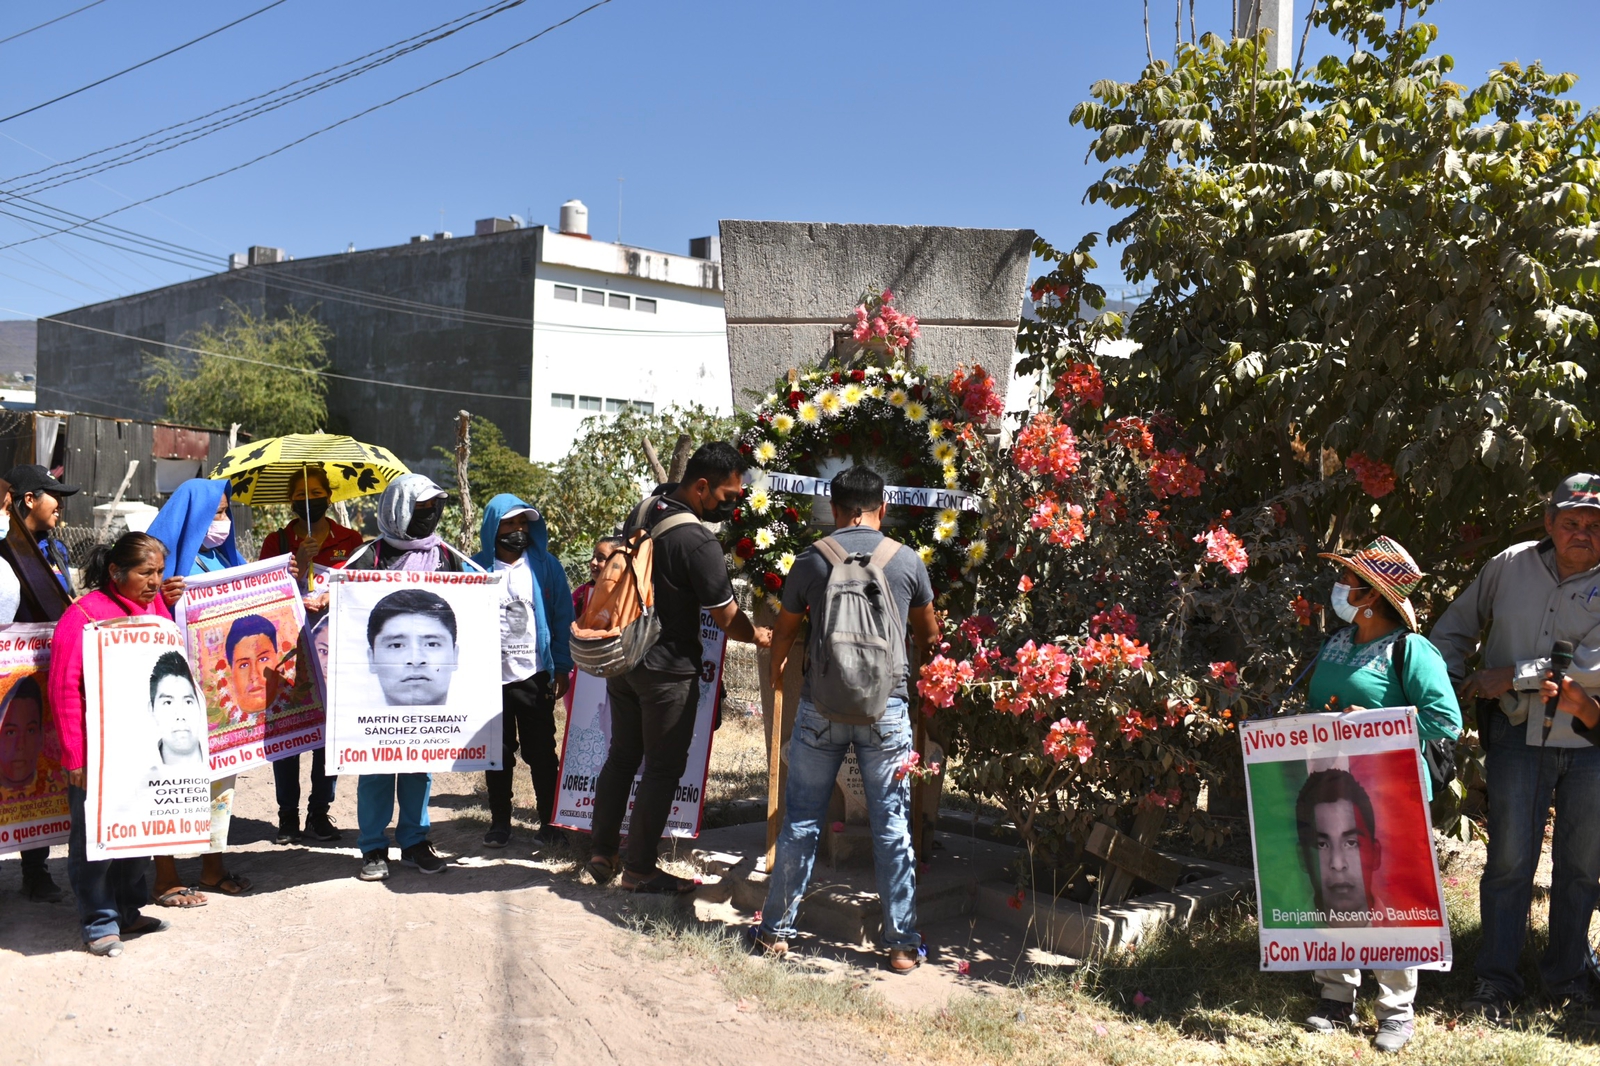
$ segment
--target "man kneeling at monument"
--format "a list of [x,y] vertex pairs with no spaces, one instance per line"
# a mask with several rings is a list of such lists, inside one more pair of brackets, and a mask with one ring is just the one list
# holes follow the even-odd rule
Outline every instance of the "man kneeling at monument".
[[767,952],[785,953],[811,872],[833,789],[847,751],[854,746],[861,770],[874,846],[874,861],[883,918],[882,936],[893,972],[909,973],[922,962],[915,912],[915,860],[910,832],[910,790],[906,770],[914,743],[908,708],[907,622],[920,651],[929,656],[940,640],[929,575],[916,552],[879,531],[886,513],[883,478],[866,467],[854,467],[833,478],[831,501],[835,531],[798,556],[787,578],[770,652],[773,691],[782,692],[785,662],[808,610],[811,616],[804,680],[790,744],[785,823],[778,840],[762,921],[753,936]]

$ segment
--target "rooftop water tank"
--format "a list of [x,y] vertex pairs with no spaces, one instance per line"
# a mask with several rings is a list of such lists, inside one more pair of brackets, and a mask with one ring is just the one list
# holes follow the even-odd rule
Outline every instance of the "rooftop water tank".
[[559,228],[561,234],[588,236],[588,209],[580,200],[572,199],[562,204],[560,209]]

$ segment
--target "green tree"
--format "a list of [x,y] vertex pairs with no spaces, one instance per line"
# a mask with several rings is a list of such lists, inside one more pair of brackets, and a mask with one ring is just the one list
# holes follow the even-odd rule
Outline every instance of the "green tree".
[[[1431,0],[1328,0],[1312,19],[1342,43],[1306,73],[1268,70],[1263,38],[1225,41],[1213,35],[1179,49],[1174,63],[1154,61],[1135,82],[1100,81],[1071,119],[1095,133],[1092,154],[1109,165],[1087,196],[1124,212],[1108,233],[1122,248],[1122,271],[1150,293],[1125,323],[1139,350],[1126,362],[1102,360],[1114,409],[1168,411],[1187,427],[1205,465],[1262,494],[1325,478],[1340,483],[1316,514],[1292,505],[1291,516],[1308,547],[1366,536],[1375,527],[1399,536],[1430,569],[1451,565],[1464,546],[1503,543],[1541,493],[1569,470],[1590,468],[1587,376],[1597,363],[1596,303],[1600,288],[1600,116],[1566,97],[1576,78],[1508,62],[1474,90],[1448,80],[1451,57],[1432,53],[1437,28],[1420,20]],[[1061,266],[1036,284],[1035,296],[1081,294],[1086,245],[1065,256],[1042,244],[1038,251]],[[1076,302],[1025,332],[1024,343],[1045,367]]]
[[[695,444],[714,439],[732,439],[736,422],[694,405],[686,408],[673,407],[648,416],[631,406],[618,413],[585,419],[569,453],[556,464],[533,463],[507,445],[500,429],[482,417],[472,419],[472,453],[467,471],[471,494],[480,511],[494,494],[510,492],[538,506],[549,524],[553,550],[566,561],[586,559],[595,540],[609,534],[656,482],[642,447],[647,436],[666,465],[679,435],[687,433]],[[454,453],[439,449],[453,463]]]
[[228,322],[220,327],[208,325],[184,337],[183,345],[198,350],[191,361],[146,353],[150,363],[143,385],[148,394],[164,393],[167,418],[177,423],[225,428],[236,422],[256,439],[318,430],[327,424],[326,379],[318,373],[329,365],[325,347],[332,331],[310,316],[291,309],[285,317],[269,319],[233,305]]

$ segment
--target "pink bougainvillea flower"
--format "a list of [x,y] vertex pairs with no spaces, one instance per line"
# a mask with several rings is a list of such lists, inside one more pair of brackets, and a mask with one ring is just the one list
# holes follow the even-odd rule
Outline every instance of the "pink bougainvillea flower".
[[1129,612],[1119,603],[1108,610],[1104,610],[1092,616],[1089,624],[1090,636],[1098,636],[1104,630],[1134,638],[1138,635],[1138,621],[1136,616]]
[[1350,455],[1344,463],[1345,467],[1356,476],[1364,492],[1375,499],[1380,499],[1392,493],[1395,488],[1395,472],[1391,466],[1379,460],[1371,458],[1359,452]]
[[1193,538],[1195,542],[1205,546],[1205,559],[1210,562],[1221,563],[1230,573],[1239,574],[1249,567],[1249,558],[1242,542],[1223,526],[1219,525]]
[[920,694],[937,707],[947,708],[952,706],[961,686],[974,680],[974,669],[971,662],[953,660],[943,655],[938,655],[923,667],[917,687]]
[[1055,398],[1063,402],[1069,410],[1078,406],[1099,407],[1104,403],[1104,384],[1098,368],[1091,363],[1071,362],[1056,382],[1054,392]]
[[1053,644],[1037,645],[1030,639],[1016,653],[1017,682],[1020,689],[1031,697],[1059,698],[1065,694],[1069,685],[1074,661],[1072,656]]
[[1026,593],[1031,591],[1034,586],[1032,578],[1029,575],[1025,574],[1020,577],[1017,587],[1019,591]]
[[1103,431],[1110,440],[1142,458],[1149,458],[1155,455],[1157,451],[1153,436],[1147,423],[1142,419],[1131,415],[1106,422]]
[[970,974],[970,962],[967,960],[961,960],[957,962],[956,968],[958,973],[964,976]]
[[1204,470],[1192,463],[1188,455],[1176,449],[1171,449],[1155,457],[1147,476],[1148,485],[1158,498],[1198,496],[1205,478]]
[[1086,723],[1073,721],[1064,717],[1052,725],[1043,744],[1045,752],[1059,763],[1076,756],[1080,764],[1086,762],[1093,753],[1096,743]]
[[1012,461],[1020,472],[1037,476],[1049,476],[1059,482],[1066,480],[1077,472],[1081,464],[1081,456],[1077,447],[1077,439],[1071,428],[1060,423],[1052,412],[1044,411],[1035,415],[1031,422],[1018,433],[1012,451]]
[[953,394],[969,417],[978,422],[984,422],[1004,415],[1004,403],[994,390],[994,381],[982,366],[975,364],[969,373],[964,367],[958,366],[951,379],[950,387]]
[[1136,670],[1141,669],[1150,656],[1150,650],[1148,646],[1122,633],[1111,632],[1099,637],[1090,637],[1084,644],[1079,654],[1079,663],[1087,673],[1103,668],[1123,666]]
[[1136,991],[1135,995],[1133,999],[1134,1004],[1137,1008],[1141,1008],[1152,1002],[1151,998],[1147,996],[1141,991]]
[[1226,688],[1232,689],[1238,686],[1238,669],[1235,663],[1231,661],[1218,661],[1210,664],[1210,676],[1214,679],[1220,680]]
[[1302,594],[1298,594],[1291,603],[1291,608],[1295,614],[1299,625],[1303,627],[1310,625],[1314,608],[1312,603]]

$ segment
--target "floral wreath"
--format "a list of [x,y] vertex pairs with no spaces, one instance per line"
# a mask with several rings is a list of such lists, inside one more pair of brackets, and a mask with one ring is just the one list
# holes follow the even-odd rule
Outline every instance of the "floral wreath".
[[[984,446],[983,425],[1004,412],[990,377],[982,368],[959,369],[950,380],[936,380],[908,361],[909,348],[917,333],[916,318],[893,310],[891,292],[868,294],[846,328],[872,361],[831,359],[825,366],[803,374],[792,371],[757,406],[737,446],[755,465],[745,497],[728,526],[729,566],[750,579],[758,604],[764,594],[777,599],[796,557],[824,534],[806,523],[817,496],[778,490],[769,475],[777,472],[806,478],[820,476],[823,462],[832,459],[873,466],[889,485],[979,493],[978,468],[971,457]],[[894,505],[887,534],[917,550],[939,595],[962,583],[987,556],[988,520],[981,509]]]

